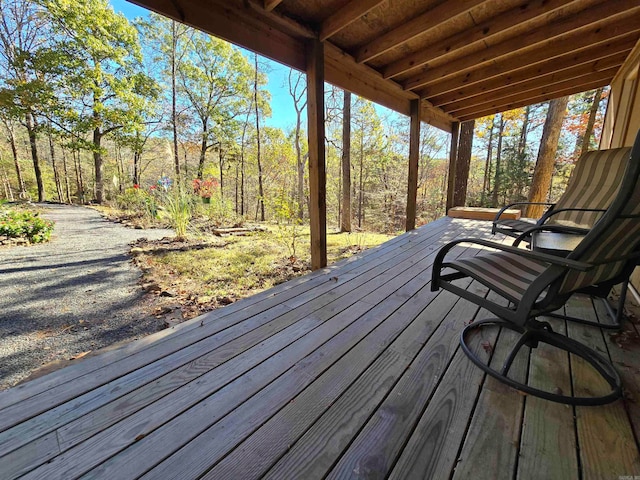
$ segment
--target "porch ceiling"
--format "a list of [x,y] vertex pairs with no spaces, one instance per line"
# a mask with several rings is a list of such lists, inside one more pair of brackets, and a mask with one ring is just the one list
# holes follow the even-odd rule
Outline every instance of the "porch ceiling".
[[640,0],[132,0],[140,5],[188,24],[300,70],[305,68],[304,42],[312,37],[325,41],[325,69],[327,81],[408,116],[410,99],[421,98],[421,120],[450,132],[452,121],[464,121],[609,84],[640,37]]

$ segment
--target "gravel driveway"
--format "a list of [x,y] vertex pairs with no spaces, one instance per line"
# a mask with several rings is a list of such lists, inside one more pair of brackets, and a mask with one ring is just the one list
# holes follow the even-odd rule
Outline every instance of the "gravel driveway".
[[128,254],[129,244],[141,237],[155,239],[174,235],[171,230],[162,229],[136,230],[106,221],[94,210],[82,207],[62,205],[43,205],[45,217],[57,222],[50,243],[26,247],[0,248],[0,390],[12,386],[43,365],[55,360],[68,360],[83,352],[92,351],[125,340],[134,339],[156,331],[160,328],[161,321],[150,315],[152,299],[145,295],[137,283],[141,273],[130,261]]

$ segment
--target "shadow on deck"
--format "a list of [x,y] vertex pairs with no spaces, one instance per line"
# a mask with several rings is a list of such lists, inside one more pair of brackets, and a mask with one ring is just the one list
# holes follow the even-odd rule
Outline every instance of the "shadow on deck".
[[[458,237],[489,237],[488,222],[442,219],[334,266],[297,279],[204,316],[0,393],[0,478],[58,479],[85,478],[237,479],[386,478],[612,478],[640,474],[640,458],[636,434],[640,425],[640,347],[634,325],[625,324],[629,332],[615,338],[594,328],[555,323],[555,327],[609,355],[623,376],[627,398],[603,407],[569,407],[523,395],[487,377],[466,358],[457,345],[463,324],[488,314],[449,293],[429,291],[432,262],[440,246]],[[589,372],[572,359],[541,348],[515,365],[529,381],[568,391],[575,380],[589,387]],[[567,305],[567,313],[595,319],[604,316],[604,307],[578,295]],[[499,338],[477,338],[478,347],[498,362],[505,350]],[[462,246],[456,249],[459,256],[478,253]],[[466,284],[466,288],[483,291],[481,284]]]

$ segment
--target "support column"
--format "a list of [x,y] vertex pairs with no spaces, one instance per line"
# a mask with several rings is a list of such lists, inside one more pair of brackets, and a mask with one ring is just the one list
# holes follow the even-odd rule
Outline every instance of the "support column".
[[420,99],[415,99],[410,101],[410,118],[411,122],[410,127],[409,156],[408,188],[407,195],[406,224],[406,232],[415,229],[417,196],[418,173],[420,134]]
[[456,168],[457,155],[459,136],[460,126],[460,122],[453,122],[451,132],[451,140],[449,164],[446,207],[445,215],[447,214],[449,209],[453,207],[454,199]]
[[326,180],[325,157],[324,86],[324,44],[315,39],[311,39],[306,46],[307,99],[309,171],[310,205],[309,209],[311,240],[311,261],[313,270],[325,267],[327,263],[326,214]]

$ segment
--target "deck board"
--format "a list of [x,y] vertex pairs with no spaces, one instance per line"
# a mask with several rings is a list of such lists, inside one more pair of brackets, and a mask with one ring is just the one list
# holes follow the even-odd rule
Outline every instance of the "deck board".
[[[80,362],[0,394],[0,478],[51,479],[90,478],[232,479],[365,478],[563,478],[640,475],[640,463],[635,434],[640,413],[633,400],[619,401],[607,407],[566,407],[523,395],[486,376],[469,361],[457,345],[460,329],[473,318],[489,316],[486,312],[446,291],[430,292],[431,267],[439,247],[456,238],[489,236],[490,222],[444,218],[359,255],[123,347]],[[616,362],[627,381],[628,399],[640,398],[640,346],[632,343],[622,349],[593,327],[569,325],[569,334],[602,350]],[[557,366],[564,361],[541,349],[518,359],[514,367],[531,381],[572,388]],[[474,338],[477,349],[499,364],[510,342],[505,331]],[[586,298],[575,297],[567,308],[583,316],[600,317],[603,309]],[[572,361],[574,380],[589,380],[588,372]],[[481,250],[460,245],[451,252],[455,255],[475,255]],[[460,281],[462,287],[486,293],[480,284]]]

